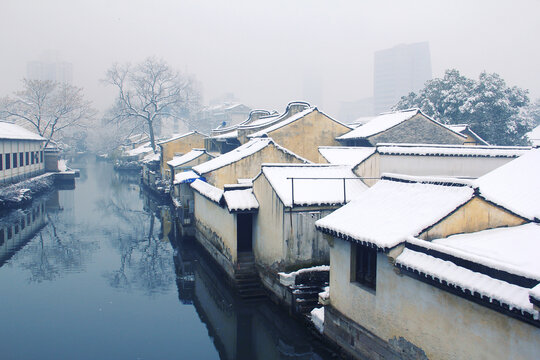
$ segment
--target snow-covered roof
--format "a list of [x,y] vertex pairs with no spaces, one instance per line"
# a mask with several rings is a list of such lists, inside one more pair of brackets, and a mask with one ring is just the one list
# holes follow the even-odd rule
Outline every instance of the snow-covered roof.
[[[331,205],[342,204],[358,197],[367,187],[352,171],[349,166],[321,164],[263,164],[261,172],[268,180],[270,184],[282,202],[286,207],[299,206],[322,205]],[[346,178],[345,183],[346,195],[344,193],[343,178]],[[294,195],[293,193],[291,182],[294,181]]]
[[396,264],[400,267],[418,272],[424,276],[437,281],[442,285],[460,289],[464,294],[467,289],[473,294],[479,294],[482,299],[493,303],[494,299],[500,303],[508,306],[509,310],[518,309],[522,314],[526,313],[533,317],[535,320],[539,320],[539,312],[533,308],[533,304],[529,301],[529,289],[524,287],[518,286],[457,265],[452,262],[420,252],[405,248],[401,254],[396,258]]
[[252,188],[247,189],[233,190],[225,191],[223,195],[229,212],[253,211],[259,209],[259,204],[253,193]]
[[485,146],[463,145],[416,144],[399,144],[381,143],[377,145],[377,152],[383,155],[405,155],[428,156],[449,156],[472,157],[517,157],[522,155],[528,151],[531,147],[511,146]]
[[276,124],[290,117],[292,112],[299,110],[302,112],[311,108],[309,104],[305,102],[291,102],[287,104],[285,112],[281,115],[277,114],[261,118],[239,127],[243,129],[255,129],[263,127],[267,127],[273,124]]
[[284,116],[279,114],[275,113],[277,114],[271,114],[267,116],[261,117],[259,119],[252,121],[248,123],[239,125],[238,128],[255,128],[269,124],[275,122],[283,117]]
[[[538,254],[540,254],[540,225],[533,223],[511,227],[491,229],[472,233],[453,235],[446,238],[433,240],[432,243],[440,245],[437,250],[462,258],[467,258],[472,261],[478,262],[493,268],[526,277],[536,279],[540,282],[540,261],[538,261]],[[473,259],[469,255],[474,255]]]
[[479,187],[480,194],[487,199],[514,212],[531,220],[535,218],[540,219],[540,149],[533,149],[526,152],[520,157],[482,176],[475,181],[475,185]]
[[25,140],[46,141],[46,139],[37,134],[34,133],[18,125],[4,121],[0,121],[0,139],[19,140]]
[[150,141],[145,143],[133,149],[126,151],[126,154],[129,156],[135,156],[146,153],[153,152]]
[[247,136],[250,137],[258,137],[280,128],[300,119],[318,109],[315,108],[309,108],[305,110],[295,114],[275,124],[256,132],[249,135]]
[[472,187],[455,184],[447,185],[444,180],[440,184],[394,181],[383,178],[379,182],[346,205],[316,222],[317,228],[348,240],[359,242],[382,249],[389,249],[403,242],[410,236],[417,236],[424,230],[442,219],[473,197],[474,191]]
[[445,126],[458,133],[465,135],[468,133],[480,143],[483,145],[489,146],[489,143],[488,143],[472,130],[468,124],[447,124]]
[[540,125],[539,125],[532,130],[526,134],[527,137],[531,142],[534,146],[540,146]]
[[319,146],[318,151],[329,163],[334,164],[348,165],[353,166],[365,160],[375,152],[376,148],[374,147],[354,147],[332,146]]
[[190,183],[194,181],[195,180],[200,178],[200,176],[193,171],[189,170],[176,174],[174,180],[174,184],[186,183]]
[[533,302],[538,306],[540,306],[540,282],[538,285],[533,288],[529,291],[529,297],[531,301],[532,302]]
[[352,128],[356,128],[369,122],[375,118],[377,116],[364,116],[356,119],[352,122],[347,124],[348,126]]
[[219,204],[223,196],[224,191],[209,184],[199,179],[192,182],[190,186],[199,193],[204,196],[210,200]]
[[239,131],[235,130],[233,131],[211,136],[211,138],[216,139],[224,139],[237,138],[238,136],[238,132]]
[[411,118],[419,113],[420,109],[409,109],[400,111],[385,113],[375,117],[368,122],[345,134],[338,137],[339,140],[363,138],[369,137],[389,129]]
[[302,158],[290,151],[278,145],[270,138],[255,138],[237,148],[199,165],[192,167],[194,171],[200,174],[204,174],[209,172],[236,162],[257,152],[272,144],[282,151],[283,151],[307,163],[309,161]]
[[160,161],[160,157],[161,157],[159,153],[153,153],[153,152],[144,156],[142,160],[145,163],[147,163],[155,161]]
[[204,137],[206,137],[206,135],[201,133],[197,131],[193,131],[183,134],[175,134],[171,137],[157,143],[159,145],[167,143],[171,141],[177,140],[181,138],[189,136],[194,134],[198,134]]
[[194,160],[203,155],[206,153],[206,149],[192,149],[191,151],[181,156],[177,156],[175,157],[171,160],[166,163],[170,166],[175,167],[176,167]]

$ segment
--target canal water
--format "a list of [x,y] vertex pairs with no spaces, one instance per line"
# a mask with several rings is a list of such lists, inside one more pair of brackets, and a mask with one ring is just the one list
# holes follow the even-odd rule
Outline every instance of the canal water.
[[177,238],[169,208],[158,203],[140,190],[138,175],[122,175],[115,172],[110,164],[86,158],[70,165],[82,171],[74,189],[58,189],[34,201],[30,207],[3,215],[0,219],[0,359],[325,359],[333,357],[306,328],[268,301],[244,302],[237,298],[214,265],[192,241]]

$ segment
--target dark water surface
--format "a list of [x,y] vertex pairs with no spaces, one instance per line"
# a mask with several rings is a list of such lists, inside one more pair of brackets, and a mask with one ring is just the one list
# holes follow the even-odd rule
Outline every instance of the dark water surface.
[[176,238],[168,207],[159,205],[139,189],[138,176],[120,175],[114,172],[111,165],[88,158],[70,165],[82,171],[75,190],[58,190],[34,201],[31,207],[12,212],[0,219],[0,359],[324,359],[330,357],[313,337],[298,324],[269,302],[244,303],[236,298],[212,263],[193,242]]

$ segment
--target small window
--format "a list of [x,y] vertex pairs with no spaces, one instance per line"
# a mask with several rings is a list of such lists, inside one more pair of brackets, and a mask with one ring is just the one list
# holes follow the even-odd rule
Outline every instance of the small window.
[[377,255],[377,251],[376,249],[358,244],[352,244],[351,255],[351,282],[355,282],[374,290],[376,289]]
[[31,152],[31,164],[34,164],[35,160],[35,153],[33,152]]
[[0,246],[2,246],[4,244],[5,240],[5,235],[3,227],[1,230],[0,228]]
[[27,167],[30,163],[29,152],[24,153],[26,154],[26,162],[25,160]]
[[3,159],[1,155],[0,156],[0,170],[3,170]]
[[24,166],[24,154],[25,153],[21,152],[19,154],[19,166]]
[[43,163],[43,159],[44,153],[43,151],[40,151],[40,162]]
[[17,168],[17,159],[18,161],[17,153],[13,153],[12,156],[12,158],[13,168]]
[[9,153],[8,153],[6,154],[5,155],[5,168],[6,170],[11,168],[11,164],[10,160],[11,158]]

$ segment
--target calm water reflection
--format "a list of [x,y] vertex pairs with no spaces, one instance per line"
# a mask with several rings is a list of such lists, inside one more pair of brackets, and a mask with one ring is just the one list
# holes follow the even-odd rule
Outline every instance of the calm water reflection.
[[0,329],[0,358],[5,359],[231,359],[319,359],[329,357],[303,329],[268,302],[244,303],[235,298],[211,262],[191,242],[174,237],[176,232],[167,207],[159,205],[140,191],[137,175],[118,175],[109,164],[90,161],[72,164],[82,171],[75,190],[60,190],[36,200],[29,208],[12,212],[0,219],[0,317],[3,325]]

